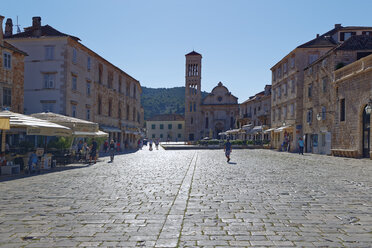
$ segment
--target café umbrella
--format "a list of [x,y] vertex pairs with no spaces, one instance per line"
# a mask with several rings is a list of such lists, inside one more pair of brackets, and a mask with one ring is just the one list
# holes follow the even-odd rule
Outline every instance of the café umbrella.
[[31,115],[31,116],[36,118],[41,119],[55,123],[70,128],[72,131],[72,135],[76,137],[107,137],[108,133],[100,131],[98,128],[98,124],[93,122],[88,121],[72,117],[54,113],[50,112],[44,112],[42,113],[36,113]]
[[71,129],[67,127],[43,120],[29,116],[9,111],[0,111],[0,118],[9,118],[9,124],[11,129],[15,129],[20,128],[26,129],[27,135],[31,135],[54,136],[70,136],[72,133]]
[[[47,121],[36,118],[29,116],[9,111],[0,111],[0,119],[9,119],[9,127],[10,131],[16,131],[17,129],[21,129],[26,130],[26,134],[29,135],[54,136],[71,136],[72,132],[70,128],[63,126]],[[2,133],[2,152],[5,148],[5,130]]]

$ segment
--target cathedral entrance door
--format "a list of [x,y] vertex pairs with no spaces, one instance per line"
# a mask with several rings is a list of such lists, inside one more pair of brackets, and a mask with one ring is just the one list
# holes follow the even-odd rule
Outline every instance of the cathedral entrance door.
[[220,137],[219,133],[223,132],[224,131],[224,127],[223,123],[219,122],[217,124],[216,122],[215,128],[215,132],[216,136],[214,136],[218,139],[220,139]]

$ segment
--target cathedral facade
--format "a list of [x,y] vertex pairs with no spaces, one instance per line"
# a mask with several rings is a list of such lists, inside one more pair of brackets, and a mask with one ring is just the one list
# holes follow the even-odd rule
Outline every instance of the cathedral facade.
[[194,51],[190,53],[186,54],[185,81],[185,139],[189,141],[194,141],[202,139],[205,137],[214,138],[219,138],[219,133],[235,128],[235,122],[239,112],[238,98],[232,95],[226,87],[220,82],[203,100],[201,93],[201,63],[202,55]]

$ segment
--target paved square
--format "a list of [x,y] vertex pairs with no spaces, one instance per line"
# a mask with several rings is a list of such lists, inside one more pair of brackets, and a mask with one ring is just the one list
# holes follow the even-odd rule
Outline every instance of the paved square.
[[227,164],[222,150],[172,151],[157,150],[149,151],[145,149],[135,153],[117,156],[112,164],[105,161],[89,167],[79,168],[8,181],[0,182],[0,247],[229,247],[372,247],[372,161],[341,158],[317,155],[301,155],[262,150],[233,150],[231,164]]

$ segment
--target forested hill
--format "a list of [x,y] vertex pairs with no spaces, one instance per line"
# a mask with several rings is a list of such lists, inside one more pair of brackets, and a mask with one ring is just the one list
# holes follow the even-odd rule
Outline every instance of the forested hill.
[[[177,113],[178,114],[184,115],[185,109],[185,87],[163,88],[152,88],[142,87],[142,91],[141,102],[144,109],[144,116],[146,120],[156,115],[161,114]],[[202,92],[203,99],[208,93],[206,92]]]

